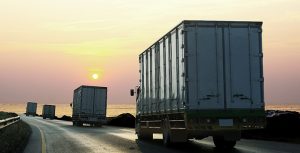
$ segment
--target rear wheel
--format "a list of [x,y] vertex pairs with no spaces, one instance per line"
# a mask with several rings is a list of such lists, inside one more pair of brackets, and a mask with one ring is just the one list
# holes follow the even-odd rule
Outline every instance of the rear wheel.
[[137,134],[138,138],[138,139],[143,140],[152,140],[153,138],[153,134],[143,134],[139,133]]
[[141,131],[141,128],[139,124],[136,124],[137,128],[136,132],[137,134],[138,139],[141,140],[152,140],[153,138],[153,133],[143,131],[142,129]]
[[214,138],[213,136],[214,145],[215,143],[216,148],[221,149],[230,149],[234,148],[234,147],[236,143],[236,141],[234,140],[225,140],[224,137],[219,137],[215,136]]
[[170,134],[168,130],[164,129],[163,134],[163,142],[164,146],[168,146],[167,147],[171,145],[171,141]]
[[102,127],[102,124],[100,123],[95,124],[96,127]]
[[83,123],[82,122],[74,121],[73,121],[73,126],[83,126]]
[[171,135],[170,131],[169,120],[167,119],[166,118],[163,122],[163,127],[162,125],[163,131],[163,142],[164,146],[168,146],[167,147],[171,146],[172,142],[171,141]]
[[147,133],[139,131],[137,134],[138,139],[141,140],[152,140],[153,138],[153,134],[151,133]]

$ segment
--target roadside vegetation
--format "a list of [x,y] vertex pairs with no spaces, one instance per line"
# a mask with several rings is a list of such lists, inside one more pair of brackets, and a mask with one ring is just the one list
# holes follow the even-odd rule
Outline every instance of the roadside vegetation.
[[0,120],[6,119],[7,118],[19,116],[15,113],[10,112],[6,112],[0,111]]
[[[32,131],[29,125],[21,120],[4,128],[0,129],[0,153],[22,153],[27,144],[28,141]],[[5,118],[17,116],[17,114],[15,113],[10,113],[0,112],[0,115],[1,119],[5,119]]]
[[290,111],[289,111],[268,110],[267,112],[266,110],[266,127],[265,129],[261,129],[244,131],[242,133],[242,137],[248,139],[256,139],[274,141],[288,142],[300,144],[300,131],[299,133],[300,125],[300,113],[291,111]]

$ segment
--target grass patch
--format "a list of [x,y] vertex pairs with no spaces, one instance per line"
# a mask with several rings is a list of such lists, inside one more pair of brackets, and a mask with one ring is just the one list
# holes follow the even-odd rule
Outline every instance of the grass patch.
[[6,112],[0,111],[0,120],[6,119],[7,118],[19,116],[15,113],[10,112]]
[[32,131],[29,125],[21,120],[11,125],[0,130],[0,153],[22,153],[27,144],[28,141]]

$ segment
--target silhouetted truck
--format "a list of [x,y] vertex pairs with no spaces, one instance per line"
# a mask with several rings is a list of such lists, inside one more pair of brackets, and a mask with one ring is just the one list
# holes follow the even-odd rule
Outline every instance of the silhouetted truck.
[[89,124],[92,126],[101,126],[106,120],[107,97],[107,87],[87,86],[80,86],[80,87],[74,90],[73,105],[73,111],[72,118],[74,127],[75,126],[81,126],[85,123]]
[[26,111],[26,116],[32,115],[33,116],[37,115],[36,114],[37,107],[37,103],[33,102],[27,102]]
[[43,105],[43,108],[42,113],[43,119],[49,118],[50,119],[54,119],[55,117],[55,105]]
[[250,129],[263,128],[265,124],[264,111],[263,65],[262,42],[262,22],[214,21],[183,21],[142,53],[139,56],[140,85],[137,89],[137,91],[131,90],[131,95],[137,92],[136,132],[139,139],[153,139],[153,133],[163,133],[163,141],[165,145],[175,142],[184,142],[192,138],[201,139],[212,135],[216,147],[225,148],[232,148],[241,137],[241,130]]

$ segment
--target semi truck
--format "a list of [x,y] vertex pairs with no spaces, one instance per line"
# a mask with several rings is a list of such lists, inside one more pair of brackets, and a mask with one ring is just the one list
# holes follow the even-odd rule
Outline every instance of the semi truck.
[[89,86],[87,86],[83,85],[74,90],[73,102],[72,107],[73,107],[73,111],[72,116],[73,126],[83,126],[84,123],[89,124],[92,126],[102,126],[102,124],[106,122],[106,118],[107,98],[107,87]]
[[49,118],[50,119],[54,119],[55,117],[55,105],[43,105],[42,115],[43,119]]
[[177,143],[186,142],[190,139],[202,139],[212,135],[214,143],[217,148],[233,148],[238,140],[240,140],[242,130],[264,128],[265,124],[263,61],[262,44],[262,22],[240,21],[203,21],[199,20],[189,21],[182,22],[162,37],[139,55],[139,75],[140,73],[139,85],[135,90],[131,89],[131,95],[137,94],[136,113],[136,133],[139,139],[153,139],[153,133],[162,133],[163,137],[163,143],[168,146],[173,143]]
[[37,104],[36,102],[27,102],[26,111],[26,116],[33,115],[31,116],[36,116]]

